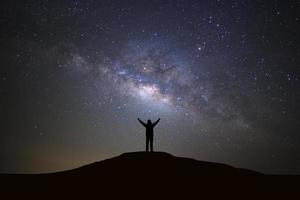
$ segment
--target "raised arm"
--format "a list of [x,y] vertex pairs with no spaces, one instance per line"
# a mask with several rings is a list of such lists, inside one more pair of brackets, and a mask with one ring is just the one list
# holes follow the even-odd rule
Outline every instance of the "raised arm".
[[146,125],[143,121],[138,118],[138,120],[145,128],[146,126]]
[[160,120],[160,118],[155,122],[153,123],[153,127],[157,125],[157,124]]

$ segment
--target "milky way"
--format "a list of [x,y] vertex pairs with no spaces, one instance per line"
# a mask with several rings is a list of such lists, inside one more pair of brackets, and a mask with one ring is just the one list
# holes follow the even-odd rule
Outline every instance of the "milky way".
[[[120,57],[117,58],[109,65],[100,70],[104,71],[104,77],[110,77],[114,80],[113,87],[120,88],[120,94],[127,95],[137,98],[147,104],[159,104],[173,107],[178,110],[185,109],[192,110],[192,107],[188,107],[188,103],[197,98],[205,97],[199,89],[198,83],[196,79],[197,76],[192,72],[192,67],[188,62],[184,62],[184,55],[181,55],[171,48],[156,44],[143,43],[139,44],[138,42],[133,43],[131,42],[128,46],[124,48],[124,52],[120,52]],[[193,91],[197,91],[194,95]]]
[[74,0],[70,1],[23,1],[3,3],[1,10],[1,55],[0,89],[1,99],[0,172],[48,172],[64,170],[132,151],[142,151],[145,147],[145,129],[138,123],[137,118],[144,120],[162,118],[154,133],[154,150],[165,151],[178,156],[190,157],[201,160],[219,162],[269,173],[300,173],[299,103],[300,99],[299,68],[300,58],[299,3],[290,1],[224,1],[220,0],[202,1],[113,1]]

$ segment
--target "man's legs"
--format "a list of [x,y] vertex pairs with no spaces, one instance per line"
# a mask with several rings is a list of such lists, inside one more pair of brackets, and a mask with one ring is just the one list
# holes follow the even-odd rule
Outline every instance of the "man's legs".
[[148,150],[149,138],[150,137],[146,136],[146,152],[148,152]]
[[152,153],[153,151],[153,136],[151,136],[149,140],[150,140],[150,149]]

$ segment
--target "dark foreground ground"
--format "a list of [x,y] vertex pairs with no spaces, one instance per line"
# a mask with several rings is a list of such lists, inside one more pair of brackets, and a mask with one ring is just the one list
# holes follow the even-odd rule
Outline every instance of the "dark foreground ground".
[[29,175],[16,175],[0,174],[0,199],[26,198],[37,199],[70,199],[74,198],[79,199],[114,199],[118,197],[122,199],[189,199],[226,198],[231,197],[237,199],[251,199],[256,198],[260,199],[265,198],[269,199],[275,197],[300,199],[300,176],[292,176],[266,175],[254,171],[236,168],[227,165],[215,163],[199,161],[192,159],[176,157],[166,153],[160,152],[150,153],[142,152],[124,153],[117,157],[94,163],[78,168],[72,170],[49,174]]

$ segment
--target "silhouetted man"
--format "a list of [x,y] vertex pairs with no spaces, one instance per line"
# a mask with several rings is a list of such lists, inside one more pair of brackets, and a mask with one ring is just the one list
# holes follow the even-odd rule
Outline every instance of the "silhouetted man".
[[153,152],[153,129],[157,124],[160,120],[160,117],[156,122],[152,123],[153,122],[149,119],[147,122],[147,124],[142,121],[138,118],[138,120],[146,129],[146,152],[148,152],[149,142],[150,144],[150,151]]

